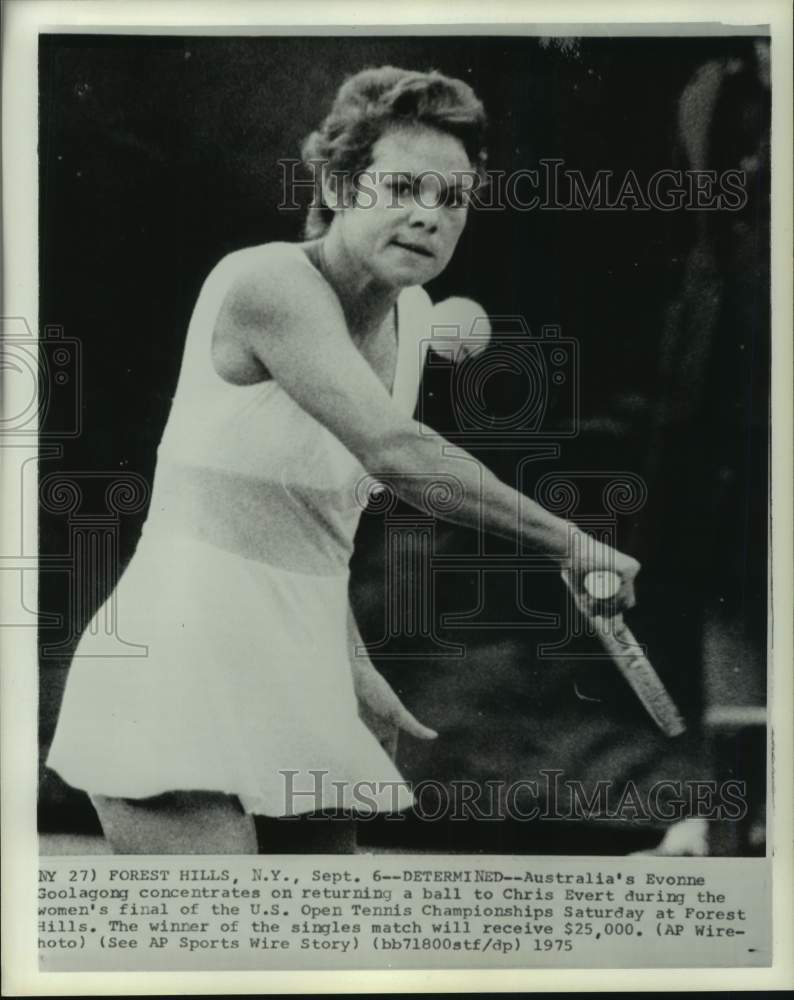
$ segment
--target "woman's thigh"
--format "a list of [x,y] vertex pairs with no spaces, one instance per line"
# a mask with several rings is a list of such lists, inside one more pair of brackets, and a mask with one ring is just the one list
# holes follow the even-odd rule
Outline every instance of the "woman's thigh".
[[91,799],[100,821],[106,838],[115,854],[257,854],[256,833],[252,817],[244,813],[235,797],[215,792],[190,791],[168,793],[145,799],[126,799],[95,795]]

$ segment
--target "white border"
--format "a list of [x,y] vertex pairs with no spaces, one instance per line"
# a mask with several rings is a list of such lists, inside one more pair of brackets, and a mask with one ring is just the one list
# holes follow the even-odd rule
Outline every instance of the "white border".
[[[790,935],[792,925],[792,773],[792,502],[792,283],[790,248],[792,244],[791,111],[792,46],[790,6],[786,0],[669,0],[642,3],[599,0],[515,0],[458,0],[452,5],[425,0],[400,0],[400,4],[341,0],[227,0],[213,3],[206,0],[7,0],[2,6],[3,30],[3,315],[26,316],[35,330],[37,311],[37,32],[44,30],[142,30],[217,33],[262,32],[262,26],[331,26],[368,34],[367,27],[431,24],[492,26],[495,33],[511,24],[548,25],[549,33],[562,34],[567,21],[576,34],[599,33],[605,22],[769,24],[772,32],[773,280],[773,610],[771,634],[774,663],[770,708],[773,734],[774,953],[777,961],[771,969],[567,970],[416,972],[304,972],[39,974],[32,930],[36,919],[32,891],[38,858],[34,819],[37,777],[35,635],[0,635],[0,732],[2,736],[3,991],[5,995],[185,994],[290,992],[590,990],[689,990],[783,988],[794,984]],[[2,509],[0,542],[8,537],[15,510],[7,503]]]

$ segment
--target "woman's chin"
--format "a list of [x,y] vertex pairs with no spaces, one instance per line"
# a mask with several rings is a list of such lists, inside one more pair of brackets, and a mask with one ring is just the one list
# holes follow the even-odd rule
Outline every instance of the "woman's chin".
[[410,261],[396,266],[392,265],[388,269],[388,274],[391,281],[396,287],[408,287],[427,283],[439,274],[442,269],[437,266],[437,262],[433,260],[417,259],[417,261]]

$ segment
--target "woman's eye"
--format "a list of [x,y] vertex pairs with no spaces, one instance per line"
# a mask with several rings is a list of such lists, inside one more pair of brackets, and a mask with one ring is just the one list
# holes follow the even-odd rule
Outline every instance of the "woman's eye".
[[392,201],[401,202],[412,199],[419,205],[423,207],[441,206],[458,209],[466,207],[468,203],[468,196],[466,190],[460,186],[449,186],[440,190],[438,184],[423,184],[420,178],[401,177],[393,176],[386,179],[386,188]]
[[459,208],[465,207],[468,203],[468,199],[465,191],[459,188],[448,188],[444,196],[443,202],[446,207]]
[[399,197],[406,197],[412,193],[412,185],[407,179],[392,179],[388,184],[390,192]]

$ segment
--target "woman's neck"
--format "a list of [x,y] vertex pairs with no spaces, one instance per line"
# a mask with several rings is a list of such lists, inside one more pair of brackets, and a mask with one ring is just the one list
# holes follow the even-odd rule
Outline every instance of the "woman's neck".
[[334,289],[339,299],[346,317],[351,334],[357,338],[364,338],[380,328],[386,317],[393,308],[399,294],[400,289],[383,284],[362,268],[349,252],[339,231],[332,228],[316,245],[316,256],[321,272]]

